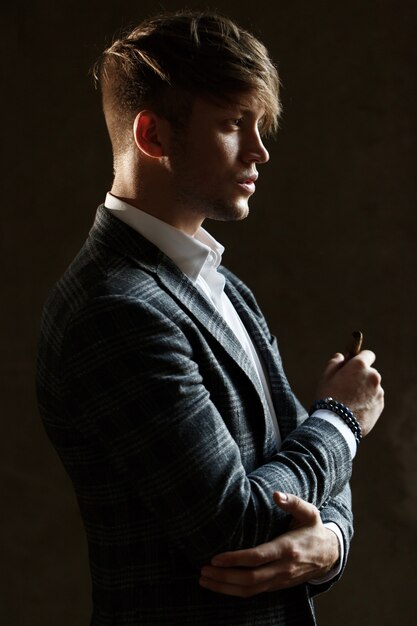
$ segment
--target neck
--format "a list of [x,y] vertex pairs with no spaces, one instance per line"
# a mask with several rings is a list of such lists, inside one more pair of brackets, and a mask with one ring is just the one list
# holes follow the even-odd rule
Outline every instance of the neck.
[[131,172],[127,173],[117,170],[110,193],[125,202],[165,222],[189,235],[194,236],[204,221],[202,217],[185,207],[178,206],[178,202],[172,192],[169,177],[165,175],[143,172],[140,177]]

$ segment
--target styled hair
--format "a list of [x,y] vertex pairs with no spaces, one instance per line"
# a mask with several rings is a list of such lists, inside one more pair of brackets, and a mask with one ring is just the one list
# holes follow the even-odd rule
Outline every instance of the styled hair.
[[227,99],[238,93],[251,91],[255,93],[265,112],[260,124],[260,132],[265,135],[274,133],[277,129],[280,111],[278,74],[264,45],[250,33],[234,24],[230,19],[213,13],[183,11],[172,13],[167,13],[147,19],[125,35],[115,40],[100,56],[93,69],[93,74],[103,93],[104,109],[109,108],[119,134],[123,127],[131,129],[133,120],[140,110],[148,107],[178,126],[185,123],[195,96],[204,96]]

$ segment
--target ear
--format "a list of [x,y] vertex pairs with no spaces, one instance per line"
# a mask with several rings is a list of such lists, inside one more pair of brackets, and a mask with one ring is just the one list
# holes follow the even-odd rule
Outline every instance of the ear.
[[164,142],[163,122],[161,118],[153,112],[149,110],[143,110],[136,115],[133,127],[135,143],[140,150],[148,156],[154,158],[158,158],[165,155]]

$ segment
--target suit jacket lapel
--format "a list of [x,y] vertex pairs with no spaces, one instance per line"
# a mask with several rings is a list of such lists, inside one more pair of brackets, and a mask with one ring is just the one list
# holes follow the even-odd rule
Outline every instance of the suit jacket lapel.
[[248,306],[238,290],[227,280],[225,290],[242,320],[256,347],[265,367],[271,389],[272,398],[282,438],[283,439],[296,427],[297,411],[295,399],[284,372],[275,339],[271,342],[262,329],[254,314]]
[[264,409],[264,414],[268,414],[265,398],[259,379],[249,358],[231,329],[226,323],[223,318],[176,265],[155,246],[141,235],[109,213],[102,204],[98,209],[95,221],[90,233],[90,238],[98,241],[103,245],[110,247],[124,257],[128,257],[148,272],[156,274],[162,286],[175,298],[178,303],[204,332],[208,332],[222,347],[241,369],[255,388]]
[[[261,383],[251,360],[231,329],[226,323],[223,318],[198,290],[188,278],[172,263],[170,268],[166,263],[161,263],[158,269],[158,274],[162,283],[188,312],[191,318],[200,326],[203,333],[208,332],[223,348],[245,374],[250,384],[254,386],[263,411],[263,427],[265,431],[262,443],[265,456],[269,457],[276,444],[276,437],[269,410]],[[179,275],[173,281],[173,267]],[[247,329],[250,335],[252,329],[247,326]]]
[[157,270],[158,276],[165,289],[171,293],[183,308],[187,310],[187,314],[199,325],[203,333],[208,332],[222,347],[243,371],[255,388],[264,409],[264,413],[268,412],[267,406],[261,384],[250,359],[235,335],[223,318],[214,307],[200,292],[190,280],[179,270],[175,264],[165,257],[160,263]]

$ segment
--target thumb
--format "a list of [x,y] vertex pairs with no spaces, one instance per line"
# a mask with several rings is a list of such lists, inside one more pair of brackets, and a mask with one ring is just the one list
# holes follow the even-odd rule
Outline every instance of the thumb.
[[318,513],[318,509],[313,505],[294,495],[280,492],[274,492],[273,497],[275,502],[280,508],[293,517],[297,526],[313,524],[316,521]]

